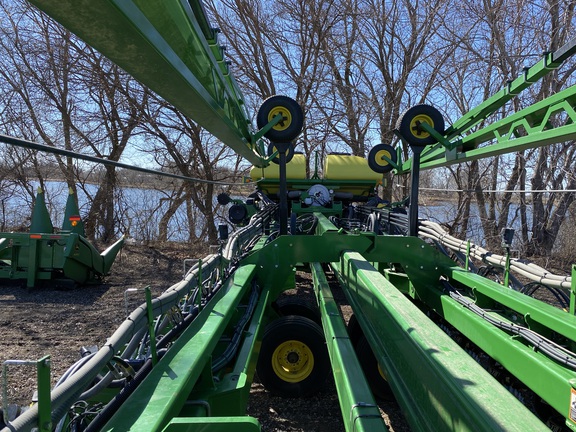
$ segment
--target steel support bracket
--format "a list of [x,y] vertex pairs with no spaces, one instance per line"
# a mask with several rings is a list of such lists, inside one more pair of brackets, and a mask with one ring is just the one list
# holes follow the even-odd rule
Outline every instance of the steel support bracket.
[[576,265],[572,265],[571,280],[570,301],[570,314],[575,316],[576,312]]
[[453,149],[459,144],[453,143],[447,139],[444,135],[435,130],[433,126],[425,122],[421,122],[419,126],[421,128],[435,138],[439,144],[441,144],[445,149],[449,151]]
[[322,322],[328,350],[332,365],[332,369],[340,402],[342,416],[347,431],[355,431],[359,432],[366,431],[374,432],[387,430],[370,389],[341,316],[329,285],[320,263],[311,263],[310,266],[314,284],[314,288],[322,316]]
[[252,137],[253,142],[256,142],[262,138],[263,138],[266,133],[272,129],[275,125],[279,123],[282,119],[283,118],[281,114],[277,114],[272,120],[261,129],[256,132]]
[[48,355],[36,361],[20,360],[7,360],[3,362],[2,369],[2,401],[3,421],[7,426],[11,423],[7,417],[8,409],[8,398],[7,394],[8,376],[8,365],[23,366],[36,366],[37,370],[37,401],[38,407],[37,430],[41,432],[52,432],[51,407],[51,395],[50,391],[51,385],[51,378],[50,367],[51,365],[50,356]]

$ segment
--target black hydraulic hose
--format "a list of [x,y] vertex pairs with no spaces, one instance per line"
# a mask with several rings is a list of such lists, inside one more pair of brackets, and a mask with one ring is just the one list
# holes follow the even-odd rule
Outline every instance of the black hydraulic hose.
[[160,339],[157,343],[157,348],[162,349],[177,336],[183,332],[191,323],[198,314],[199,310],[197,306],[194,306],[190,313],[185,316],[183,320],[172,328],[164,335]]
[[[93,420],[85,431],[86,432],[99,430],[112,416],[127,399],[148,374],[152,369],[152,364],[151,359],[147,359],[143,366],[136,374],[132,380],[126,381],[126,385],[120,391],[102,410]],[[190,313],[185,316],[183,320],[171,329],[164,335],[160,339],[157,344],[159,359],[167,350],[165,347],[176,337],[184,331],[193,321],[199,313],[198,307],[194,307]],[[216,292],[218,290],[213,290],[212,294]]]
[[252,217],[248,225],[231,234],[222,252],[224,257],[229,260],[233,260],[238,250],[244,250],[247,248],[241,247],[245,241],[251,239],[259,234],[259,232],[265,230],[265,226],[271,218],[277,206],[275,205],[268,205]]
[[576,370],[576,354],[562,347],[550,340],[527,328],[511,323],[497,319],[478,306],[471,300],[465,297],[461,294],[445,280],[440,281],[449,293],[450,297],[494,326],[521,337],[533,345],[534,349],[541,352],[557,362],[573,370]]
[[529,296],[533,296],[533,295],[538,288],[543,287],[547,289],[557,300],[560,305],[563,309],[569,309],[570,300],[567,294],[560,289],[556,287],[552,287],[542,283],[533,281],[527,284],[522,287],[520,291],[522,293]]
[[259,290],[254,282],[252,290],[249,300],[247,309],[236,325],[234,331],[231,342],[222,354],[218,358],[214,360],[212,368],[213,373],[217,372],[232,360],[240,344],[241,337],[247,324],[252,316],[258,302]]
[[[99,413],[92,421],[85,430],[84,432],[95,432],[101,429],[117,410],[127,399],[144,379],[152,369],[152,360],[148,359],[132,380],[127,383],[120,391]],[[159,358],[161,358],[166,351],[162,350],[158,352]]]
[[[51,398],[53,410],[52,419],[53,423],[58,422],[66,413],[82,391],[90,385],[98,373],[116,354],[122,345],[127,342],[137,333],[136,329],[141,329],[147,321],[146,316],[146,305],[141,305],[132,312],[108,340],[104,346],[97,352],[76,372],[51,392]],[[153,312],[155,316],[167,311],[189,290],[189,286],[195,276],[192,268],[184,279],[171,287],[152,302]],[[10,426],[3,428],[1,432],[10,432],[14,430],[29,430],[37,423],[38,413],[38,406],[34,405],[11,422]],[[216,256],[209,256],[205,263],[205,268],[210,269],[217,265],[219,261]]]
[[310,235],[314,233],[318,224],[318,218],[312,214],[306,214],[298,216],[296,220],[297,228],[297,232],[305,234]]
[[[194,307],[190,313],[185,316],[183,320],[172,328],[164,335],[160,339],[157,344],[157,349],[162,349],[185,329],[193,320],[198,314],[198,308]],[[101,389],[103,382],[99,382],[93,387],[85,391],[80,395],[79,399],[85,399],[92,395],[96,389]],[[126,386],[127,380],[125,379],[117,380],[107,383],[109,387],[117,388]],[[138,372],[143,369],[147,362],[145,362]]]

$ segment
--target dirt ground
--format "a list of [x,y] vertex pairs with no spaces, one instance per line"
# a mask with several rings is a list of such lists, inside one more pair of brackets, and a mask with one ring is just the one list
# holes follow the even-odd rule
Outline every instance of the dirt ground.
[[[205,250],[192,250],[189,245],[175,244],[165,244],[161,246],[126,245],[118,257],[109,276],[105,280],[103,284],[71,289],[57,289],[50,287],[28,289],[18,284],[6,283],[0,285],[0,362],[7,360],[36,360],[46,355],[51,355],[51,370],[53,383],[76,361],[83,346],[101,346],[123,321],[126,314],[144,301],[144,291],[126,293],[126,289],[150,287],[155,297],[182,278],[183,270],[182,263],[185,258],[199,258],[207,255]],[[330,381],[324,390],[312,398],[300,399],[285,399],[270,395],[257,380],[253,384],[248,414],[260,419],[264,431],[275,431],[338,432],[344,429],[334,382]],[[35,368],[28,366],[8,366],[8,398],[11,404],[28,405],[35,387]],[[385,421],[392,431],[401,432],[409,430],[398,406],[393,402],[388,402],[380,407]]]

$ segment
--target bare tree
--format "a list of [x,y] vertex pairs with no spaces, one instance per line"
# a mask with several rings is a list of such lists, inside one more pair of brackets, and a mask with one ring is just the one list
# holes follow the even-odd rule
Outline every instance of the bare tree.
[[[137,107],[146,96],[146,92],[117,67],[105,60],[102,56],[80,42],[68,32],[26,3],[13,2],[2,6],[3,20],[0,48],[3,52],[0,70],[0,76],[3,82],[2,86],[12,107],[19,107],[20,117],[12,116],[11,130],[19,136],[71,151],[79,151],[115,161],[119,160],[130,138],[135,134],[143,110]],[[99,189],[92,198],[89,188],[82,187],[91,200],[86,222],[86,232],[90,238],[100,237],[105,243],[115,236],[114,197],[116,182],[114,167],[106,167]],[[75,192],[78,184],[84,185],[86,180],[72,157],[63,157],[51,155],[51,159],[56,161],[68,186]],[[47,158],[28,151],[28,160],[37,166],[38,160]],[[37,168],[36,173],[41,184],[45,180]],[[5,115],[15,111],[7,110]]]
[[[239,157],[230,149],[216,142],[199,126],[193,121],[183,116],[177,109],[153,95],[147,103],[145,128],[150,138],[146,142],[148,149],[141,150],[152,152],[157,163],[165,170],[186,176],[214,181],[233,182],[238,181]],[[159,240],[164,241],[168,239],[168,225],[180,206],[185,204],[188,222],[188,240],[193,241],[200,239],[215,243],[217,239],[217,205],[214,198],[217,190],[214,184],[197,182],[178,183],[173,185],[172,194],[159,225]],[[201,220],[197,213],[202,215]]]
[[[435,105],[445,114],[449,124],[520,74],[524,65],[535,63],[541,51],[555,50],[565,42],[573,30],[576,1],[478,0],[456,4],[453,0],[428,0],[384,2],[369,0],[338,2],[331,0],[280,0],[271,4],[261,0],[219,0],[206,5],[226,37],[231,68],[246,97],[247,105],[255,114],[262,99],[278,93],[294,97],[306,111],[306,128],[298,143],[310,160],[316,151],[345,151],[364,156],[374,142],[398,143],[391,133],[403,109],[424,102]],[[0,113],[1,124],[19,136],[113,160],[120,160],[131,142],[146,143],[152,158],[164,169],[186,175],[218,180],[237,173],[241,166],[231,151],[215,144],[197,125],[148,92],[84,44],[21,2],[2,6],[0,89],[8,104]],[[529,253],[549,253],[575,194],[547,194],[535,191],[574,187],[573,143],[562,144],[473,162],[446,170],[461,191],[452,231],[467,234],[476,203],[487,245],[498,246],[500,229],[519,220],[520,236]],[[175,183],[164,190],[158,208],[161,239],[169,239],[169,226],[183,206],[187,207],[189,236],[214,239],[217,208],[213,202],[214,186]],[[72,159],[59,157],[55,159],[69,186],[82,185],[91,201],[87,226],[91,235],[110,238],[118,227],[118,173],[112,168],[93,169],[100,175],[97,193],[85,185],[86,177]],[[502,118],[565,87],[576,67],[573,61],[497,111],[486,123]],[[45,157],[22,151],[12,153],[24,179],[35,171],[41,182]],[[409,147],[401,147],[404,160],[410,155]],[[551,121],[566,121],[559,115]],[[486,192],[504,189],[505,193]]]
[[[75,130],[93,154],[99,157],[114,161],[119,161],[129,142],[137,133],[142,123],[144,107],[149,96],[149,91],[144,89],[124,72],[91,48],[86,47],[81,61],[82,67],[80,73],[85,85],[89,102],[76,109],[93,128],[90,135],[78,129]],[[116,225],[115,210],[116,204],[114,198],[118,184],[115,166],[106,165],[96,194],[91,197],[92,203],[86,219],[85,228],[88,236],[96,237],[99,229],[102,240],[106,242],[114,238]],[[89,188],[84,188],[85,192],[90,196]]]
[[[559,47],[565,40],[567,29],[572,28],[574,1],[563,4],[556,2],[531,2],[529,6],[525,1],[486,0],[462,4],[453,27],[444,33],[447,40],[452,40],[457,47],[456,56],[449,59],[441,73],[441,86],[450,98],[451,111],[466,112],[501,88],[506,82],[519,76],[523,67],[535,63],[542,51],[550,51]],[[518,221],[521,243],[525,245],[532,244],[539,238],[554,239],[558,224],[552,225],[542,202],[543,194],[532,193],[533,207],[532,218],[529,222],[529,204],[525,192],[530,189],[539,190],[553,187],[551,166],[558,163],[558,154],[552,146],[492,158],[488,163],[470,162],[467,170],[452,170],[466,180],[458,179],[459,184],[466,185],[461,216],[457,217],[462,223],[460,232],[466,232],[472,202],[470,193],[473,189],[483,230],[483,239],[489,247],[496,248],[500,246],[500,230]],[[567,74],[572,72],[574,66],[568,66],[564,72],[550,74],[543,81],[513,100],[490,118],[488,122],[495,121],[506,116],[559,90],[568,81]],[[562,194],[564,205],[551,207],[565,215],[567,206],[572,200],[571,194]],[[568,186],[564,173],[556,183],[560,188]],[[547,254],[552,249],[548,246],[537,253]],[[499,193],[485,193],[484,190],[504,190]],[[568,173],[572,169],[570,164],[563,166]],[[557,212],[555,221],[564,220]],[[527,252],[536,252],[532,245]],[[533,235],[530,241],[530,231]]]
[[[568,209],[576,197],[574,193],[551,194],[550,196],[541,192],[532,192],[532,237],[528,239],[527,233],[523,233],[527,246],[527,254],[547,255],[551,252],[561,226],[568,215]],[[540,191],[549,188],[555,190],[566,188],[573,190],[576,186],[574,154],[574,142],[568,142],[538,149],[535,156],[537,161],[533,168],[534,172],[530,180],[531,190]],[[540,21],[535,20],[536,26],[547,30],[551,40],[544,41],[547,51],[554,51],[567,42],[575,26],[574,19],[575,1],[559,2],[552,0],[547,0],[543,5],[543,13]],[[553,72],[546,77],[535,96],[535,100],[540,100],[560,90],[565,84],[576,69],[576,64],[572,63],[562,70]],[[556,118],[552,120],[561,123],[562,119]]]
[[270,5],[261,0],[226,0],[216,3],[208,2],[209,8],[218,26],[226,37],[232,68],[253,112],[256,113],[262,100],[276,94],[285,94],[292,97],[302,106],[305,113],[306,125],[302,138],[297,143],[308,159],[317,148],[325,148],[333,131],[326,126],[334,117],[333,112],[318,111],[317,99],[331,92],[321,88],[326,82],[327,67],[322,55],[330,29],[339,19],[335,4],[340,4],[331,0],[318,0],[278,1]]
[[[449,0],[438,0],[382,2],[370,0],[360,1],[359,19],[360,23],[359,29],[360,41],[357,57],[363,60],[357,64],[358,70],[362,75],[362,82],[365,89],[367,103],[364,109],[373,113],[378,142],[395,143],[393,131],[402,112],[413,105],[428,102],[439,82],[438,74],[444,66],[444,62],[452,56],[455,48],[453,43],[443,40],[440,36],[445,17],[454,3]],[[402,194],[398,199],[408,195],[408,182],[406,176],[400,179],[403,183]],[[409,159],[410,148],[401,143],[403,160]],[[389,186],[385,192],[387,198],[392,198],[392,191]]]

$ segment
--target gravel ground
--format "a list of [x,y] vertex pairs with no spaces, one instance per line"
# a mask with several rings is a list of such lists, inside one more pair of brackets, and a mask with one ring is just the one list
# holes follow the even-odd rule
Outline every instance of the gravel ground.
[[[207,254],[202,250],[191,250],[189,246],[178,244],[167,244],[155,247],[136,245],[125,245],[104,284],[71,289],[58,289],[47,287],[28,289],[13,283],[0,284],[0,362],[10,359],[35,360],[49,354],[51,358],[51,368],[53,384],[78,358],[81,347],[93,345],[101,346],[123,320],[127,312],[143,302],[143,292],[129,294],[125,305],[125,290],[150,286],[154,297],[182,278],[182,259],[203,257]],[[327,431],[336,432],[344,430],[340,409],[333,380],[315,396],[303,399],[287,399],[270,395],[256,379],[253,385],[247,413],[260,420],[264,431]],[[10,366],[8,376],[8,397],[11,403],[22,405],[28,404],[35,388],[35,369],[27,366]],[[380,406],[384,420],[392,431],[401,432],[410,431],[398,407],[394,402],[388,402]]]

